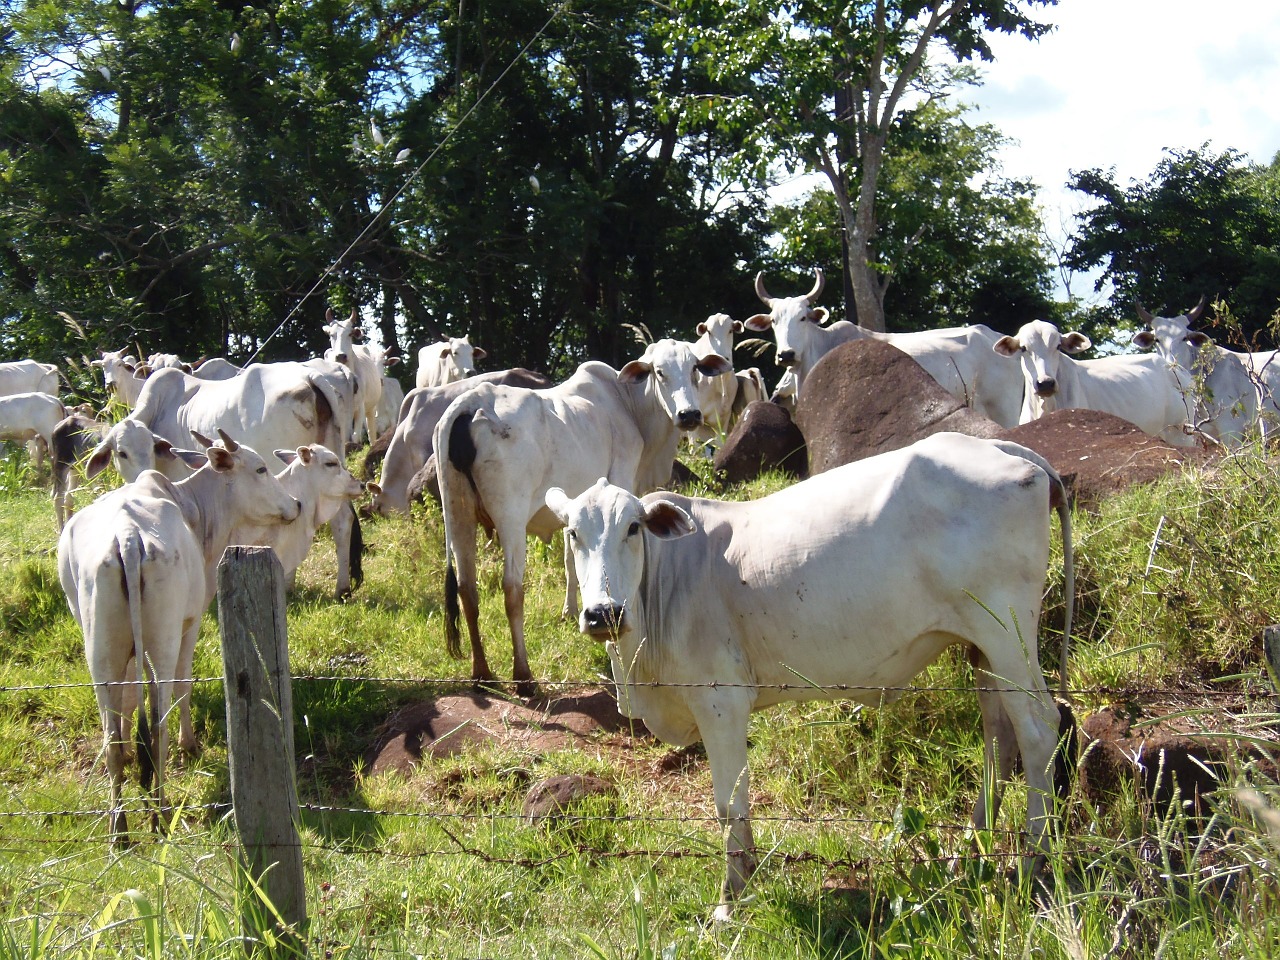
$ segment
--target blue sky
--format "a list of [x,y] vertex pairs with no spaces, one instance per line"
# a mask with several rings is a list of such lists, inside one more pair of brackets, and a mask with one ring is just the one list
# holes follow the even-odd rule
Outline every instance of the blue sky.
[[[1053,32],[1036,42],[999,35],[991,39],[996,61],[985,66],[984,86],[967,91],[962,98],[977,107],[975,119],[992,124],[1014,141],[1001,155],[1005,174],[1038,183],[1047,229],[1061,237],[1072,228],[1071,214],[1083,208],[1083,198],[1064,189],[1070,171],[1113,167],[1119,185],[1146,179],[1161,159],[1164,148],[1196,148],[1207,141],[1215,152],[1235,147],[1258,163],[1268,163],[1280,149],[1280,0],[1220,0],[1212,4],[1182,0],[1064,0],[1039,16],[1058,25]],[[1070,291],[1088,301],[1094,298],[1090,281],[1076,277]]]

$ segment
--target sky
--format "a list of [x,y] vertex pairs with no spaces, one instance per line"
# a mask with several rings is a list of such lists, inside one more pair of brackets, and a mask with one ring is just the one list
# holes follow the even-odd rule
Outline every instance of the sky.
[[[1280,0],[1220,0],[1212,4],[1187,0],[1061,0],[1056,7],[1037,8],[1036,18],[1058,25],[1038,42],[999,34],[990,37],[996,61],[984,65],[984,85],[964,91],[960,98],[976,107],[974,120],[991,124],[1013,141],[1000,155],[1006,177],[1030,179],[1037,184],[1047,229],[1059,239],[1072,230],[1071,214],[1087,205],[1084,197],[1064,188],[1071,171],[1114,168],[1116,181],[1122,188],[1147,179],[1168,149],[1196,149],[1206,142],[1215,153],[1233,148],[1264,165],[1280,151]],[[1096,299],[1090,278],[1073,278],[1069,292],[1090,302]]]

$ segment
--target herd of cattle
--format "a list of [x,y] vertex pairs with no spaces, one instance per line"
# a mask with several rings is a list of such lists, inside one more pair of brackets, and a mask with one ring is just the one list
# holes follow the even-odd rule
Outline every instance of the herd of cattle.
[[[558,385],[523,368],[476,375],[484,351],[463,336],[421,348],[415,389],[405,397],[385,369],[397,360],[361,340],[357,318],[327,317],[331,346],[324,358],[238,367],[219,359],[192,367],[161,353],[142,362],[113,350],[92,361],[129,414],[112,425],[62,407],[56,367],[31,361],[0,364],[0,438],[33,442],[52,453],[60,581],[83,636],[104,730],[113,841],[127,840],[122,785],[130,718],[137,707],[138,761],[160,817],[169,706],[179,708],[181,748],[195,750],[188,693],[200,619],[215,594],[217,562],[228,543],[271,545],[292,577],[322,524],[329,524],[338,553],[337,595],[359,583],[360,526],[353,504],[368,489],[377,515],[408,511],[410,480],[434,458],[446,534],[445,633],[450,652],[461,655],[460,615],[469,635],[474,680],[494,681],[478,628],[477,527],[496,533],[518,693],[534,693],[522,622],[527,539],[564,530],[565,614],[606,645],[621,710],[671,744],[706,743],[718,813],[727,827],[727,874],[719,914],[728,914],[754,869],[748,812],[747,725],[750,713],[781,701],[842,697],[877,704],[957,642],[974,651],[987,759],[1008,779],[1020,759],[1030,787],[1026,830],[1034,843],[1046,830],[1059,761],[1059,712],[1039,667],[1037,628],[1050,555],[1047,513],[1055,507],[1062,525],[1067,606],[1060,679],[1065,692],[1072,588],[1070,517],[1058,474],[1044,458],[1019,444],[946,434],[822,473],[755,502],[733,503],[666,494],[680,442],[722,435],[747,403],[767,397],[759,370],[733,371],[733,334],[773,331],[786,389],[798,395],[817,361],[840,342],[882,338],[911,356],[941,385],[1003,427],[1027,422],[1061,406],[1112,412],[1175,444],[1240,444],[1275,407],[1271,388],[1280,371],[1270,355],[1231,353],[1191,329],[1203,306],[1173,319],[1140,314],[1149,328],[1134,341],[1156,353],[1076,361],[1089,339],[1038,320],[1005,337],[982,325],[906,334],[877,334],[848,322],[826,323],[820,270],[808,295],[774,298],[756,277],[755,292],[769,310],[739,322],[718,313],[697,326],[697,341],[657,340],[619,370],[591,360]],[[392,430],[379,482],[362,485],[343,466],[347,444]],[[113,462],[126,483],[72,514],[69,497],[78,472],[91,478]],[[998,801],[984,783],[973,817],[982,826]],[[274,452],[287,466],[273,474],[257,451]]]

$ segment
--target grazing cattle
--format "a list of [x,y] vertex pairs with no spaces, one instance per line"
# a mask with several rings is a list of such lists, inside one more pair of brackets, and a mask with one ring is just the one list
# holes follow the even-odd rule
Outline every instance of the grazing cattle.
[[31,442],[37,471],[42,468],[45,456],[52,448],[54,430],[67,414],[62,401],[56,396],[41,392],[25,392],[0,397],[0,441]]
[[1144,431],[1177,446],[1195,446],[1195,438],[1186,429],[1194,400],[1185,398],[1168,364],[1157,355],[1122,355],[1080,361],[1071,356],[1093,346],[1088,337],[1075,331],[1063,334],[1050,322],[1037,320],[1024,325],[1016,335],[1001,337],[992,348],[1011,365],[1020,366],[1024,380],[1023,403],[1019,423],[1028,423],[1054,410],[1074,408],[1102,411],[1127,419]]
[[113,351],[102,351],[102,358],[90,360],[89,365],[103,370],[105,386],[109,394],[114,394],[127,408],[132,409],[136,404],[144,383],[146,375],[138,370],[139,365],[136,359],[122,350]]
[[243,369],[220,357],[213,357],[202,361],[191,370],[192,375],[202,380],[223,380],[230,379],[241,374]]
[[73,508],[72,493],[78,485],[77,465],[89,455],[100,441],[107,426],[95,419],[78,414],[71,414],[59,422],[54,428],[51,439],[52,494],[58,531],[62,529]]
[[[150,375],[130,418],[143,424],[156,435],[183,449],[196,449],[196,433],[211,437],[222,427],[257,450],[292,449],[316,442],[336,451],[344,450],[355,402],[350,371],[341,365],[323,361],[252,364],[240,376],[224,381],[205,381],[171,368]],[[338,554],[337,596],[346,596],[360,579],[359,535],[353,510],[340,510],[330,524]],[[182,468],[162,461],[158,468],[172,478]]]
[[[837,468],[754,502],[722,502],[654,492],[642,500],[603,479],[574,499],[558,488],[547,491],[546,504],[566,530],[582,591],[581,632],[605,641],[621,710],[667,743],[683,746],[702,739],[710,763],[716,810],[726,834],[728,867],[717,918],[727,918],[756,867],[749,818],[748,723],[750,713],[786,701],[844,698],[875,706],[893,697],[952,644],[966,644],[973,654],[988,765],[998,761],[999,780],[1009,779],[1020,755],[1028,784],[1027,830],[1036,845],[1045,837],[1060,718],[1038,660],[1037,629],[1050,550],[1048,507],[1056,504],[1064,537],[1067,598],[1073,596],[1069,518],[1060,479],[1044,459],[1015,444],[943,433],[915,445]],[[980,830],[999,802],[984,780],[973,817]],[[1065,688],[1066,642],[1059,670]]]
[[6,396],[22,393],[42,393],[57,397],[59,384],[59,370],[57,366],[28,359],[9,362],[0,362],[0,396]]
[[[649,345],[640,359],[629,362],[619,371],[597,361],[583,364],[568,381],[542,391],[480,383],[453,402],[437,424],[434,438],[445,527],[447,637],[450,654],[461,656],[457,618],[459,594],[471,642],[473,680],[493,681],[479,633],[476,569],[476,527],[488,516],[503,549],[503,587],[514,652],[514,679],[522,696],[533,691],[523,631],[524,575],[528,533],[548,540],[561,524],[542,502],[546,490],[555,485],[577,494],[601,476],[641,493],[669,482],[681,433],[698,428],[702,419],[692,375],[728,372],[729,362],[716,354],[700,360],[689,344],[664,338]],[[566,547],[566,613],[576,612],[576,589]]]
[[379,436],[395,429],[399,421],[399,413],[405,398],[405,393],[399,381],[385,374],[382,378],[382,392],[377,414],[377,427]]
[[478,383],[486,382],[530,389],[551,387],[551,381],[542,374],[522,368],[480,374],[480,375],[440,387],[420,388],[410,391],[402,405],[402,414],[387,447],[379,481],[368,486],[373,495],[371,509],[373,513],[384,516],[408,513],[410,500],[408,492],[410,481],[424,466],[434,451],[433,436],[436,425],[445,411],[453,401]]
[[951,394],[1005,428],[1017,425],[1021,398],[1021,377],[993,357],[990,348],[1001,335],[984,324],[905,333],[879,333],[843,320],[823,327],[828,315],[825,308],[812,306],[824,288],[824,274],[819,268],[813,289],[803,297],[773,298],[764,287],[762,274],[756,274],[756,294],[770,309],[769,314],[757,314],[744,321],[747,328],[757,332],[775,331],[778,363],[795,372],[795,392],[802,390],[805,378],[821,357],[836,346],[851,339],[874,339],[887,342],[913,357],[931,376]]
[[370,443],[378,437],[377,417],[385,368],[398,362],[400,358],[387,356],[381,347],[359,344],[354,341],[362,332],[357,323],[357,314],[354,308],[348,320],[338,320],[330,309],[326,315],[329,322],[322,329],[331,336],[331,347],[325,353],[325,359],[348,366],[356,378],[356,406],[352,429],[352,439],[358,441],[362,427]]
[[297,569],[305,559],[319,527],[330,522],[340,509],[344,508],[363,493],[364,485],[351,474],[337,454],[320,444],[311,444],[292,450],[276,450],[274,455],[287,465],[277,476],[284,490],[301,504],[301,513],[296,521],[288,524],[248,525],[236,527],[230,543],[269,546],[273,548],[281,564],[289,586],[293,586]]
[[418,389],[443,386],[475,375],[475,362],[486,358],[487,352],[482,348],[473,346],[469,341],[469,334],[459,338],[451,338],[421,347],[418,353],[418,367],[415,384]]
[[1189,329],[1203,310],[1206,301],[1202,298],[1198,305],[1186,314],[1170,318],[1154,316],[1137,303],[1137,312],[1148,328],[1136,334],[1132,342],[1141,349],[1154,349],[1169,366],[1177,384],[1193,413],[1195,428],[1216,441],[1234,447],[1240,446],[1258,427],[1259,389],[1246,366],[1246,356],[1215,345],[1209,335]]
[[208,464],[177,484],[155,471],[147,471],[135,481],[99,498],[69,519],[58,541],[58,573],[69,607],[84,636],[86,656],[104,730],[104,750],[111,788],[110,832],[114,844],[127,841],[127,825],[121,799],[124,758],[124,683],[135,679],[139,685],[138,702],[150,701],[150,711],[138,711],[139,764],[144,791],[154,776],[153,822],[158,829],[164,808],[163,777],[171,699],[179,704],[181,748],[190,753],[198,747],[190,715],[190,681],[201,616],[216,593],[216,567],[236,525],[282,523],[297,519],[301,506],[282,489],[259,455],[224,436],[222,445],[202,454],[182,450],[181,455],[193,466],[206,459]]

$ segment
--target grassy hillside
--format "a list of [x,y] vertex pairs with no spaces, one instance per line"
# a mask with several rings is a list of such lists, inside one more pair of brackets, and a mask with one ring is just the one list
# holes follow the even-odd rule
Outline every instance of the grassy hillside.
[[[1263,762],[1240,754],[1210,824],[1162,820],[1129,789],[1100,803],[1073,798],[1051,862],[1050,894],[1016,879],[1021,787],[1009,790],[996,832],[973,839],[963,829],[982,776],[980,722],[966,658],[949,654],[918,680],[921,689],[875,711],[839,704],[801,704],[756,716],[751,729],[752,802],[762,864],[747,905],[732,925],[707,923],[724,868],[706,761],[697,750],[677,752],[645,738],[601,738],[589,747],[532,751],[501,744],[422,764],[410,774],[369,775],[368,754],[380,726],[399,706],[467,689],[468,665],[445,657],[441,622],[442,538],[439,512],[432,504],[407,518],[366,522],[366,581],[348,604],[331,601],[332,543],[323,537],[302,569],[288,609],[306,865],[315,957],[952,957],[956,956],[1135,957],[1272,956],[1277,952],[1275,841],[1267,831],[1271,782]],[[195,685],[195,719],[204,750],[197,760],[170,759],[169,799],[184,806],[166,843],[137,830],[138,845],[121,855],[106,845],[101,732],[81,644],[57,583],[52,506],[12,459],[0,468],[0,839],[0,956],[231,956],[237,911],[221,684],[211,679]],[[1071,682],[1081,713],[1119,700],[1215,733],[1229,725],[1267,747],[1274,709],[1257,634],[1279,616],[1280,572],[1272,529],[1280,492],[1271,462],[1252,456],[1115,499],[1098,515],[1077,514],[1078,627],[1073,638]],[[564,588],[559,541],[531,546],[526,621],[532,667],[548,692],[597,683],[607,664],[599,647],[558,618]],[[558,773],[594,773],[614,788],[571,821],[529,827],[519,814],[530,785]],[[492,665],[510,670],[497,552],[482,551],[483,617]],[[1057,661],[1062,598],[1055,556],[1041,657],[1050,674]],[[197,678],[218,677],[217,625],[209,616],[196,659]],[[994,856],[969,858],[971,841]]]

